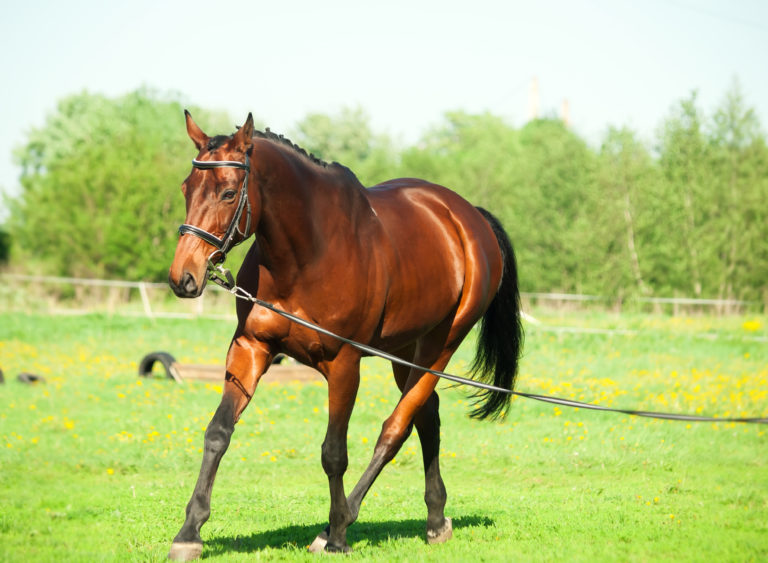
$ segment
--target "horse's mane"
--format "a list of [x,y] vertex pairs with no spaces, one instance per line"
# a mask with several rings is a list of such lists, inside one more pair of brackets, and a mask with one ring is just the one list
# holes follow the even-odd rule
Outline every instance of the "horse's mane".
[[313,154],[308,152],[281,134],[274,133],[268,127],[264,131],[254,130],[254,137],[266,139],[281,144],[290,148],[299,154],[307,158],[312,162],[323,167],[328,167],[330,164],[317,157]]
[[[306,158],[315,164],[327,168],[329,164],[291,141],[281,134],[274,133],[268,127],[264,131],[254,130],[253,137],[260,138],[272,141],[290,148],[300,155]],[[210,152],[220,147],[233,137],[230,135],[217,135],[209,139],[206,149]]]

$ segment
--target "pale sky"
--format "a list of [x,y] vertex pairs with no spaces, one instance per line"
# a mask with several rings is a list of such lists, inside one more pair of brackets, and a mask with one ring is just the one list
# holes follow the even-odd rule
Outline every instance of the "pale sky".
[[[377,133],[387,133],[404,143],[414,142],[449,110],[489,111],[520,127],[527,119],[530,82],[537,77],[543,115],[558,115],[563,99],[568,99],[573,130],[595,145],[610,125],[631,127],[650,143],[660,122],[678,101],[698,89],[701,108],[711,113],[737,77],[748,105],[756,109],[765,131],[768,125],[768,3],[763,0],[540,0],[406,1],[368,2],[363,0],[289,1],[234,0],[222,2],[135,0],[130,2],[30,0],[5,4],[0,19],[0,61],[3,75],[0,103],[0,190],[16,194],[19,169],[12,164],[11,149],[24,143],[28,130],[41,126],[62,97],[85,90],[116,97],[145,85],[163,92],[178,92],[186,103],[228,111],[239,124],[249,112],[276,131],[286,132],[309,112],[337,113],[344,106],[365,108]],[[179,135],[185,135],[183,115],[179,115]],[[0,200],[0,221],[5,205]]]

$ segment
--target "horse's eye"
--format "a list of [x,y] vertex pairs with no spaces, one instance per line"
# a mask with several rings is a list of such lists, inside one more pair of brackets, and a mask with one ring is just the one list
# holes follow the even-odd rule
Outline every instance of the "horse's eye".
[[227,190],[222,193],[221,198],[224,201],[229,201],[233,200],[236,194],[237,193],[233,190]]

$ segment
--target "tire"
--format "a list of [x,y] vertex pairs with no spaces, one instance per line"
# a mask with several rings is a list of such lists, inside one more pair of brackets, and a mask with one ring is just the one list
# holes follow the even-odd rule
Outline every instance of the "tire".
[[139,376],[144,377],[150,377],[152,374],[152,368],[157,361],[163,366],[167,378],[178,382],[182,382],[176,367],[176,360],[171,354],[161,351],[146,354],[139,364],[138,371]]

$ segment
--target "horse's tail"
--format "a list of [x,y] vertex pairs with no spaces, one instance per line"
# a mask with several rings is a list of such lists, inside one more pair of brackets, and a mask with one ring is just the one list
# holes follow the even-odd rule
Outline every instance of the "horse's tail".
[[[475,358],[471,367],[473,377],[483,382],[512,391],[514,387],[523,340],[516,260],[509,237],[498,219],[485,209],[477,208],[490,225],[497,239],[503,257],[503,273],[499,289],[482,319]],[[477,419],[502,418],[506,415],[512,395],[493,391],[484,390],[473,395],[476,399],[470,416]]]

